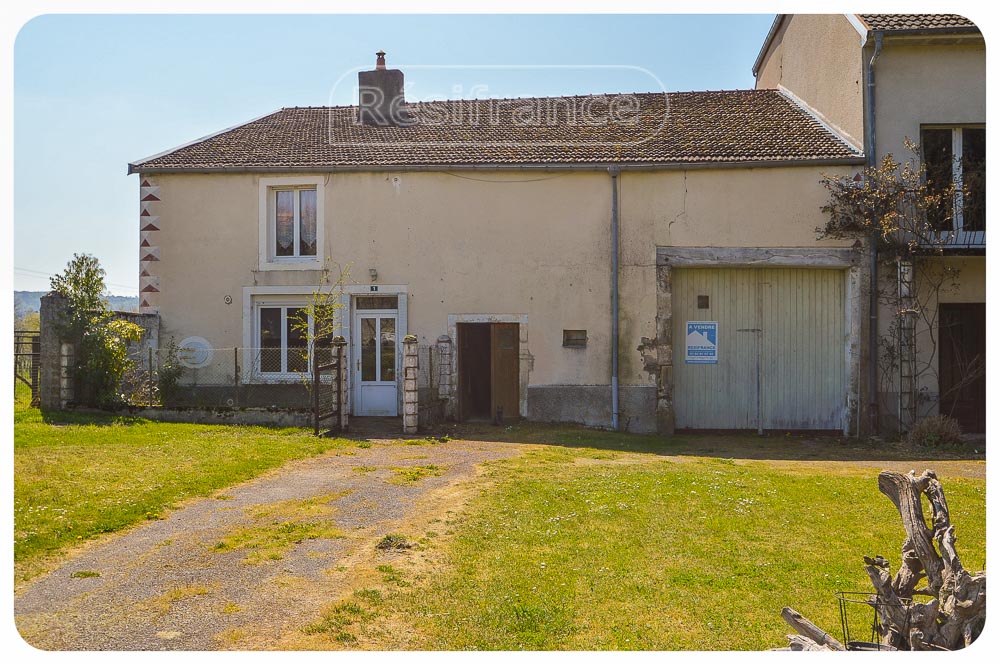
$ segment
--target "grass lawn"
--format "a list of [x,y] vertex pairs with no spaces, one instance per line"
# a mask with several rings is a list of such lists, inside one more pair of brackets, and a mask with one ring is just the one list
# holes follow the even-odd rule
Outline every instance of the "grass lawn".
[[[963,562],[971,571],[985,568],[985,480],[977,476],[985,465],[982,449],[909,452],[896,447],[850,441],[748,436],[657,437],[609,433],[582,428],[524,424],[506,428],[464,427],[449,433],[455,438],[524,442],[521,455],[488,463],[458,491],[469,500],[413,517],[399,537],[413,548],[377,550],[345,573],[346,596],[297,631],[310,648],[509,649],[765,649],[786,644],[780,609],[787,604],[839,637],[840,621],[834,591],[870,590],[861,556],[882,554],[896,570],[904,533],[895,507],[877,490],[877,473],[884,464],[904,469],[934,468],[944,484]],[[294,459],[346,446],[371,447],[371,443],[313,438],[306,430],[159,423],[136,419],[38,411],[21,399],[14,411],[15,529],[15,584],[39,574],[74,544],[151,519],[185,499],[213,493]],[[411,484],[441,473],[444,466],[393,467],[388,483]],[[258,533],[246,529],[215,545],[218,551],[255,547],[265,557]],[[323,513],[321,527],[330,538],[341,534],[333,514]],[[322,512],[329,497],[318,497],[296,509]],[[289,528],[274,549],[309,536]],[[869,614],[851,618],[860,629]]]
[[14,414],[14,522],[15,582],[22,582],[45,570],[62,550],[103,533],[117,531],[157,516],[182,500],[200,496],[253,477],[293,459],[319,454],[332,448],[356,445],[343,439],[314,438],[308,430],[163,423],[124,417],[67,413],[44,413],[28,406],[25,391],[18,391]]
[[[787,604],[840,637],[840,621],[835,590],[871,590],[861,556],[883,554],[897,569],[904,532],[894,506],[877,489],[878,466],[783,460],[778,462],[699,455],[672,456],[672,446],[696,452],[696,439],[678,441],[583,432],[577,435],[602,447],[537,446],[520,457],[489,464],[481,489],[460,516],[424,537],[426,552],[395,563],[395,581],[358,592],[350,602],[361,609],[337,640],[351,645],[344,635],[360,636],[363,648],[379,648],[389,633],[377,617],[411,625],[420,637],[408,648],[449,649],[557,649],[756,650],[785,645],[789,629],[780,618],[780,609]],[[985,479],[953,478],[941,472],[965,567],[979,571],[985,567]],[[340,625],[346,621],[342,604],[330,607],[327,618]],[[747,453],[767,457],[771,441],[755,446],[750,436]],[[639,449],[658,446],[670,455],[623,453],[620,448]],[[777,439],[785,445],[785,458],[793,458],[790,448],[807,444]],[[852,615],[852,624],[858,629],[871,615]],[[738,437],[720,437],[724,445],[738,443]],[[577,434],[556,434],[568,441]],[[703,437],[703,449],[715,445]]]

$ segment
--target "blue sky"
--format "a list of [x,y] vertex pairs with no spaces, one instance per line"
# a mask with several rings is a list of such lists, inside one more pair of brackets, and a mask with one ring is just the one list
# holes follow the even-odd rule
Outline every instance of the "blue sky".
[[480,86],[478,96],[506,97],[657,90],[710,90],[753,87],[751,67],[774,15],[650,16],[505,15],[501,16],[180,16],[46,15],[25,24],[15,44],[14,153],[14,289],[45,290],[48,274],[60,272],[74,252],[90,252],[102,260],[113,294],[135,295],[138,277],[138,178],[125,175],[127,163],[283,107],[352,103],[357,67],[371,67],[376,49],[387,50],[389,66],[400,66],[406,75],[408,100],[473,95],[473,86]]

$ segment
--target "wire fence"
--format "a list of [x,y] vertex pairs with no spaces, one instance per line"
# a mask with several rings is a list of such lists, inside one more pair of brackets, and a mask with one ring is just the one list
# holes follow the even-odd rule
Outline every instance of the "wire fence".
[[[126,402],[138,406],[154,406],[170,408],[264,408],[280,410],[308,410],[314,408],[312,367],[313,353],[319,353],[321,365],[333,360],[332,348],[323,348],[313,351],[308,348],[254,348],[236,347],[184,349],[172,345],[161,349],[143,348],[135,349],[129,354],[133,366],[123,379],[122,392]],[[418,377],[417,381],[419,422],[424,426],[444,419],[448,395],[441,392],[441,385],[450,385],[450,354],[435,344],[418,345]],[[349,404],[355,376],[348,370],[347,391]],[[332,381],[330,374],[323,374],[320,381]],[[400,380],[398,387],[401,400],[403,386]]]
[[39,331],[14,330],[14,379],[15,395],[19,389],[19,384],[30,393],[32,403],[36,403],[38,398],[40,363],[40,335]]
[[[136,350],[131,356],[133,368],[126,375],[123,382],[123,395],[131,404],[169,407],[238,408],[265,408],[295,410],[310,410],[312,380],[310,372],[312,353],[309,348],[245,348],[239,347],[183,349],[172,346],[165,348]],[[323,349],[318,352],[329,360],[330,349]]]

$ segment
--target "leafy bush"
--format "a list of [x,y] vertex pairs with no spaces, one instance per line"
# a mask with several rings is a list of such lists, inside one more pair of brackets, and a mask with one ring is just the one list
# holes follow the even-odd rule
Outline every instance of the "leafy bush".
[[61,337],[76,343],[76,364],[73,370],[81,390],[77,400],[92,405],[105,407],[118,405],[125,401],[119,390],[124,376],[134,365],[128,355],[129,344],[139,341],[143,331],[141,327],[131,322],[115,319],[108,307],[104,280],[105,272],[96,258],[87,254],[75,254],[63,273],[50,278],[51,288],[65,297],[68,305],[67,317],[61,322]]
[[108,316],[94,319],[83,332],[78,352],[77,374],[86,390],[86,395],[98,406],[106,407],[118,405],[125,401],[119,390],[124,374],[135,365],[128,356],[129,343],[139,342],[143,331],[141,327],[131,322],[113,319]]
[[927,417],[921,420],[911,429],[906,438],[906,442],[912,446],[932,446],[957,445],[961,443],[961,432],[958,422],[953,418],[941,415]]

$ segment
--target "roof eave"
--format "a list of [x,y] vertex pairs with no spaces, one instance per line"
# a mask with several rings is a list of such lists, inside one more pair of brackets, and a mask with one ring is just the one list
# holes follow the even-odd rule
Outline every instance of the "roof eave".
[[127,175],[142,172],[141,167],[143,163],[155,160],[173,153],[184,148],[203,142],[262,119],[284,110],[280,108],[238,124],[217,131],[166,150],[128,164]]
[[754,63],[752,70],[752,74],[756,78],[761,64],[786,14],[777,14],[774,20]]
[[930,36],[947,37],[953,35],[981,35],[981,30],[975,26],[966,26],[962,27],[934,28],[905,29],[895,30],[886,29],[880,30],[885,38],[912,36]]
[[317,173],[356,172],[396,172],[407,171],[440,172],[468,170],[473,171],[579,171],[583,172],[604,171],[613,167],[621,170],[640,171],[752,168],[858,165],[865,163],[865,158],[859,152],[857,156],[763,160],[668,162],[649,163],[645,162],[620,163],[616,162],[572,163],[482,163],[352,165],[294,166],[156,167],[146,167],[136,166],[133,172],[154,175],[177,174]]

